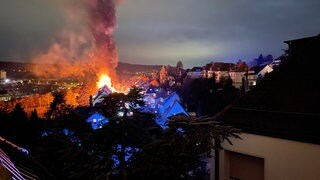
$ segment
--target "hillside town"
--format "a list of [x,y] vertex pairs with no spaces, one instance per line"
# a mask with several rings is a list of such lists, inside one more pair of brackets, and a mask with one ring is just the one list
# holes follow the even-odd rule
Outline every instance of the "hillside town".
[[[121,86],[129,87],[129,85],[133,85],[143,89],[146,93],[145,103],[150,105],[149,109],[157,106],[154,104],[157,100],[151,97],[162,97],[177,93],[182,96],[182,89],[191,81],[197,79],[212,79],[215,83],[220,84],[230,81],[232,86],[242,93],[249,91],[254,86],[267,74],[273,71],[280,63],[282,59],[275,59],[267,64],[257,65],[250,68],[246,62],[240,60],[236,63],[212,62],[202,67],[194,67],[190,69],[184,69],[181,61],[178,62],[176,67],[168,65],[162,66],[160,70],[154,69],[147,71],[143,71],[131,72],[131,78],[125,82],[123,81]],[[40,78],[32,77],[32,66],[29,64],[25,65],[21,63],[11,63],[7,64],[2,61],[1,80],[1,92],[0,97],[2,110],[12,111],[16,103],[11,102],[21,103],[29,115],[35,109],[43,113],[48,108],[53,99],[52,93],[61,92],[67,92],[66,99],[69,104],[76,106],[82,103],[76,101],[79,94],[79,88],[84,85],[82,80],[69,78],[67,79]],[[89,105],[89,100],[83,104],[81,105]],[[107,92],[106,95],[112,92]],[[183,102],[179,100],[178,102]]]

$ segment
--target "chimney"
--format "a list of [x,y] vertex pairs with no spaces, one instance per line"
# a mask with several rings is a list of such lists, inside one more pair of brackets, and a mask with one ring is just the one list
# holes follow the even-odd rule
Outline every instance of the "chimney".
[[89,104],[91,108],[93,106],[92,102],[93,103],[92,99],[92,95],[90,95],[89,98]]

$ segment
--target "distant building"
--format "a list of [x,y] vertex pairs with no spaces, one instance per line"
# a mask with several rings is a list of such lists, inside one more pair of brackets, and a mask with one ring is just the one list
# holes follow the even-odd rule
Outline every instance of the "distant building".
[[229,72],[235,65],[232,63],[223,63],[215,62],[217,63],[213,63],[212,69],[214,72],[217,83],[218,81],[219,83],[220,79],[229,77]]
[[256,79],[261,79],[262,78],[267,74],[273,71],[273,67],[271,65],[267,65],[263,67],[256,75]]
[[269,64],[272,68],[274,68],[278,66],[282,63],[282,60],[280,59],[276,59]]
[[180,97],[175,93],[171,93],[171,94],[164,98],[160,98],[157,105],[156,114],[157,116],[156,121],[158,125],[165,129],[167,128],[167,122],[170,118],[171,117],[177,115],[183,115],[188,117],[189,115],[180,103]]
[[7,78],[7,75],[5,70],[0,70],[0,80],[3,81]]
[[94,101],[89,103],[91,104],[92,103],[93,106],[98,106],[102,104],[105,97],[106,97],[111,93],[113,92],[106,86],[103,87],[99,89],[97,94],[95,94],[92,100]]
[[249,89],[254,86],[255,86],[257,82],[256,81],[256,73],[255,71],[250,69],[248,72],[249,73],[244,75],[247,77],[248,89]]
[[11,96],[8,92],[7,90],[0,90],[0,101],[10,101],[11,100]]
[[110,122],[109,121],[107,118],[100,114],[96,112],[95,113],[91,115],[91,116],[87,118],[86,122],[90,123],[92,128],[92,129],[97,130],[95,129],[100,129],[105,125]]
[[193,79],[197,79],[202,78],[205,76],[203,72],[203,68],[201,67],[193,67],[192,69],[187,72],[187,76],[188,76]]
[[146,108],[145,111],[154,113],[155,109],[156,109],[157,101],[157,97],[161,90],[160,88],[150,85],[147,89],[143,99],[145,103]]
[[164,90],[157,87],[151,86],[147,89],[147,90],[144,97],[145,106],[141,109],[143,112],[147,112],[155,114],[156,118],[156,123],[163,128],[167,128],[167,123],[171,116],[180,115],[189,116],[189,115],[180,103],[181,102],[180,98],[178,94],[174,92],[164,91]]
[[244,85],[244,83],[243,81],[247,79],[246,74],[248,74],[249,68],[247,64],[243,61],[239,61],[229,72],[229,77],[232,79],[233,83],[234,86],[239,89]]
[[265,75],[270,73],[276,68],[281,65],[282,61],[281,59],[276,59],[271,62],[271,63],[266,65],[260,66],[259,65],[251,67],[248,72],[248,74],[245,74],[246,78],[247,78],[246,81],[248,88],[246,91],[251,89],[254,86],[260,82],[260,80],[262,80]]
[[209,64],[208,63],[205,67],[206,73],[206,78],[211,78],[215,77],[216,81],[219,82],[221,78],[225,78],[229,77],[229,71],[236,65],[232,63],[217,62],[213,62]]

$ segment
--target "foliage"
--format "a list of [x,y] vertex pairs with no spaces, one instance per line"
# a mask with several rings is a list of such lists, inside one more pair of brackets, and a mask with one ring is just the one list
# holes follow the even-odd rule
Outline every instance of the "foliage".
[[[97,132],[103,134],[103,139],[99,142],[103,142],[100,147],[102,148],[111,147],[110,155],[113,157],[113,172],[112,176],[116,177],[120,175],[125,179],[127,178],[127,163],[130,159],[130,156],[134,156],[138,151],[127,152],[132,148],[136,149],[140,149],[145,144],[149,142],[151,138],[150,130],[154,128],[156,125],[153,119],[153,116],[149,114],[139,112],[137,109],[144,105],[143,98],[142,90],[136,87],[132,87],[129,93],[126,95],[122,93],[113,93],[107,96],[104,101],[103,106],[97,107],[110,121],[108,125]],[[123,113],[123,115],[118,115],[119,111]],[[133,114],[127,114],[131,112]],[[125,158],[129,156],[129,159]]]
[[64,114],[68,114],[68,113],[71,109],[71,107],[67,105],[65,101],[65,97],[64,94],[60,93],[56,93],[55,92],[54,97],[53,101],[50,103],[50,107],[49,110],[45,113],[45,117],[48,119],[54,120],[58,119],[64,115]]
[[16,122],[17,121],[27,121],[28,117],[27,119],[27,115],[23,108],[21,104],[18,103],[10,114],[11,119]]
[[[37,157],[43,160],[44,165],[54,170],[58,178],[79,179],[88,179],[127,178],[126,171],[131,156],[135,156],[144,145],[152,141],[152,136],[158,127],[153,120],[153,116],[149,114],[141,113],[135,110],[132,116],[118,116],[117,112],[122,111],[127,112],[137,107],[137,104],[143,106],[141,89],[133,87],[127,95],[120,93],[113,93],[106,97],[103,105],[95,108],[95,111],[99,111],[109,119],[109,123],[101,129],[95,130],[88,129],[89,124],[72,110],[63,111],[51,121],[48,121],[50,124],[45,132],[49,133],[40,139],[41,144],[37,152]],[[55,112],[58,107],[64,104],[63,96],[58,96],[52,105],[52,112]],[[73,141],[76,136],[77,141]],[[67,135],[63,132],[68,131]]]
[[35,121],[39,120],[38,114],[36,109],[34,109],[31,114],[30,119],[31,121]]
[[179,70],[183,69],[183,63],[180,61],[178,61],[176,67],[177,70]]
[[[207,174],[206,169],[201,167],[204,163],[205,158],[209,157],[212,148],[215,148],[212,139],[217,139],[222,142],[225,140],[229,141],[229,137],[238,137],[238,130],[214,121],[214,118],[188,118],[180,116],[173,117],[169,122],[169,129],[163,130],[155,123],[153,114],[143,113],[138,111],[139,107],[143,106],[141,89],[133,87],[127,95],[120,93],[112,93],[106,97],[102,106],[95,107],[94,111],[99,112],[108,118],[109,122],[107,125],[100,129],[93,131],[90,127],[89,123],[85,123],[85,117],[80,115],[74,110],[65,104],[64,96],[60,94],[56,94],[54,99],[47,114],[48,119],[37,125],[41,120],[36,118],[36,111],[34,111],[31,119],[36,121],[28,121],[26,117],[25,122],[35,126],[42,126],[34,132],[39,132],[37,138],[21,139],[25,144],[29,143],[33,146],[31,149],[32,154],[59,179],[204,179]],[[22,106],[17,106],[13,112],[8,116],[4,113],[0,113],[0,117],[8,120],[13,117],[23,116],[24,112]],[[200,90],[197,95],[200,97],[203,92]],[[122,116],[118,114],[119,110],[124,112]],[[20,126],[24,123],[19,122],[20,127],[28,127],[26,126]],[[21,131],[17,131],[21,135],[25,135]],[[210,85],[205,87],[210,89]],[[0,123],[5,122],[1,119]],[[35,130],[28,129],[30,132]]]
[[75,107],[78,105],[79,105],[76,98],[76,93],[75,93],[71,90],[67,90],[65,93],[65,100],[66,104],[71,105]]
[[222,142],[226,140],[231,143],[229,139],[231,137],[239,138],[238,134],[240,130],[227,126],[223,126],[220,122],[215,122],[213,118],[188,118],[181,116],[177,116],[169,121],[169,128],[143,149],[141,153],[137,155],[130,169],[130,175],[136,179],[200,179],[199,172],[202,174],[201,179],[205,178],[206,169],[201,166],[206,158],[210,157],[210,153],[213,148],[218,148],[213,145],[213,139],[218,139]]
[[160,75],[159,73],[160,77],[160,84],[164,84],[167,80],[168,76],[168,73],[165,66],[163,66],[160,71]]

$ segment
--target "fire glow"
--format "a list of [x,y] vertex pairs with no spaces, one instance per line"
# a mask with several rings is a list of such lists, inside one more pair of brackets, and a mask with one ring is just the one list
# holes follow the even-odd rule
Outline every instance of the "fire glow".
[[105,87],[106,85],[109,89],[110,90],[113,92],[118,92],[112,85],[112,81],[110,77],[111,76],[106,75],[108,74],[105,74],[101,75],[98,82],[97,81],[97,85],[99,89]]
[[60,11],[63,18],[64,16],[64,22],[60,29],[57,29],[56,33],[50,41],[46,50],[41,51],[34,56],[32,62],[35,64],[49,64],[48,66],[36,65],[33,69],[34,74],[40,78],[74,78],[79,79],[84,83],[79,90],[79,97],[77,100],[79,104],[86,105],[88,97],[97,90],[97,84],[99,88],[106,86],[111,92],[117,92],[111,85],[111,77],[114,83],[118,83],[117,75],[115,70],[118,64],[118,56],[113,35],[117,23],[116,12],[116,5],[121,1],[117,0],[74,0],[62,1],[51,1],[57,3],[52,3],[53,7]]

